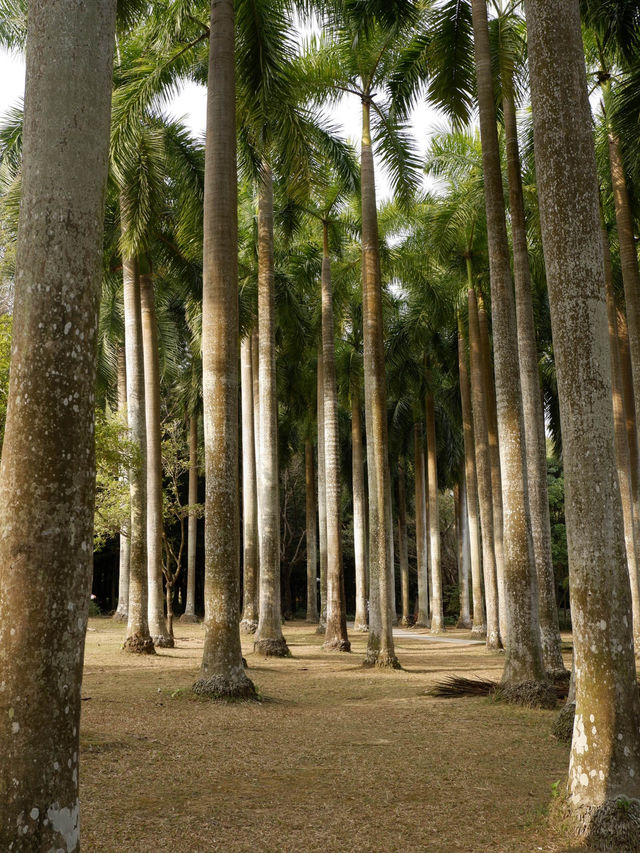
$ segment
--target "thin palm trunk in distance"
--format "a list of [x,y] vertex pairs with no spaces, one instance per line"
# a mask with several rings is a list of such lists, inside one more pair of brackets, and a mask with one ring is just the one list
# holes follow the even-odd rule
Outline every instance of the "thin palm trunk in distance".
[[[198,622],[195,609],[196,571],[197,537],[198,518],[196,510],[190,509],[188,518],[187,569],[187,594],[185,611],[181,617],[182,622]],[[193,411],[189,417],[189,455],[188,494],[189,506],[193,508],[198,501],[198,415]]]
[[239,354],[237,180],[235,102],[235,27],[234,0],[212,0],[207,99],[207,135],[205,153],[202,342],[203,376],[203,405],[205,452],[205,634],[200,676],[191,689],[198,694],[218,699],[255,698],[255,687],[244,671],[239,631],[240,555],[238,433]]
[[353,517],[355,564],[356,608],[354,626],[355,632],[366,632],[368,628],[367,597],[366,523],[366,510],[361,413],[359,396],[354,389],[351,396],[352,472],[353,506]]
[[425,409],[426,413],[428,482],[429,530],[431,581],[431,633],[440,633],[445,630],[442,585],[441,548],[437,464],[437,454],[434,399],[432,393],[427,393]]
[[[129,524],[125,522],[122,527],[119,536],[119,571],[118,594],[118,604],[113,617],[115,621],[126,622],[128,615],[129,589]],[[120,346],[118,350],[118,375],[117,379],[118,399],[118,414],[126,423],[126,364],[124,347]]]
[[402,608],[401,625],[407,627],[410,623],[409,576],[407,530],[406,507],[406,479],[404,458],[400,458],[398,462],[398,543],[401,584],[401,604]]
[[242,633],[253,634],[257,630],[258,620],[258,550],[259,546],[258,531],[257,479],[255,454],[252,358],[251,357],[251,337],[245,337],[241,343],[241,395],[242,439],[242,487],[243,509],[243,611],[240,625]]
[[324,404],[324,380],[322,343],[318,346],[317,361],[317,432],[318,466],[317,478],[319,542],[320,588],[320,617],[316,633],[324,634],[326,630],[327,608],[327,571],[328,563],[327,540],[326,470],[325,449]]
[[307,559],[307,594],[306,621],[312,624],[318,624],[317,581],[317,525],[315,473],[313,443],[310,439],[306,439],[305,444],[305,504]]
[[426,492],[424,455],[421,425],[417,422],[414,426],[414,462],[415,484],[415,520],[417,567],[418,608],[416,627],[430,627],[429,610],[428,549],[426,507]]

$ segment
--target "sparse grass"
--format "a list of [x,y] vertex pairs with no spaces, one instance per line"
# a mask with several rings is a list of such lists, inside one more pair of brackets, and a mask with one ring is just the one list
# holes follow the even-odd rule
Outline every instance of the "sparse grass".
[[[487,653],[483,646],[457,646],[406,638],[396,642],[401,672],[362,668],[367,635],[352,633],[352,654],[324,653],[314,628],[299,621],[283,627],[293,658],[264,658],[252,653],[253,637],[243,637],[244,653],[263,702],[199,702],[189,689],[198,676],[203,637],[202,625],[176,624],[176,649],[161,649],[156,656],[129,656],[121,650],[123,627],[105,619],[91,620],[87,641],[83,707],[81,789],[83,850],[92,853],[194,853],[255,851],[293,853],[360,851],[374,853],[450,853],[506,853],[573,850],[559,830],[551,830],[546,814],[554,783],[566,775],[569,749],[550,735],[556,712],[516,708],[479,697],[442,701],[426,695],[426,691],[448,674],[499,680],[505,656]],[[451,630],[451,637],[464,638],[469,632]]]

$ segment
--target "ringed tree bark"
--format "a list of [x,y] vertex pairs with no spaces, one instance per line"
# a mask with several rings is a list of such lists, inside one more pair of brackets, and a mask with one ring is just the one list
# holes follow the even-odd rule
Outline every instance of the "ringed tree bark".
[[163,520],[163,480],[161,434],[160,377],[157,324],[153,278],[149,271],[139,275],[140,288],[143,355],[147,466],[147,569],[148,591],[148,615],[149,631],[156,647],[174,647],[173,634],[168,631],[164,613],[163,575],[162,564]]
[[398,544],[401,580],[401,598],[402,610],[401,625],[405,627],[411,625],[410,612],[409,587],[408,551],[407,534],[406,507],[406,484],[405,461],[402,456],[398,461]]
[[416,627],[430,628],[429,611],[428,553],[427,538],[426,494],[424,454],[421,425],[417,422],[414,426],[414,459],[415,481],[415,512],[417,567],[418,593],[418,611],[416,623]]
[[369,491],[369,526],[370,622],[367,663],[381,667],[400,668],[394,649],[391,612],[392,554],[391,502],[388,451],[386,391],[384,356],[381,279],[374,165],[370,126],[371,100],[369,96],[362,96],[361,180],[364,373]]
[[318,624],[317,583],[317,526],[315,473],[313,443],[308,438],[305,442],[305,476],[306,520],[307,564],[307,600],[306,621],[313,624]]
[[258,606],[258,549],[259,545],[257,517],[258,513],[254,426],[253,385],[251,350],[251,337],[245,337],[241,343],[241,396],[242,418],[242,486],[243,508],[243,610],[240,628],[243,633],[252,634],[257,630],[259,613]]
[[[130,437],[138,450],[138,458],[129,471],[130,499],[130,577],[127,633],[124,645],[125,652],[152,654],[156,651],[148,627],[147,544],[146,514],[147,510],[146,429],[140,287],[138,267],[136,258],[123,257],[123,298],[124,306],[127,391],[127,412]],[[126,229],[126,206],[121,203],[121,217],[123,221],[123,230]]]
[[92,575],[93,519],[95,480],[94,435],[96,349],[115,23],[115,1],[90,4],[67,0],[54,3],[29,0],[22,189],[17,249],[10,390],[0,473],[0,761],[0,850],[79,850],[78,754],[83,656]]
[[529,55],[539,202],[561,411],[571,602],[574,630],[576,709],[568,779],[567,805],[579,831],[606,848],[621,851],[637,850],[640,807],[640,702],[636,683],[629,586],[615,456],[611,377],[597,175],[578,0],[524,0],[529,36]]
[[327,610],[327,569],[328,565],[327,540],[326,470],[324,411],[324,380],[322,343],[318,345],[317,362],[317,436],[318,458],[318,510],[319,532],[320,584],[320,616],[317,630],[317,634],[324,634],[326,630]]
[[437,453],[435,419],[435,408],[433,394],[428,392],[426,399],[425,411],[426,411],[428,483],[430,560],[431,572],[431,633],[441,633],[445,631],[442,591],[441,553],[438,485],[437,468]]
[[481,636],[486,636],[486,627],[484,613],[479,515],[473,423],[466,355],[466,346],[460,319],[458,317],[458,354],[459,376],[463,430],[464,452],[465,459],[464,464],[467,506],[467,514],[472,587],[472,633]]
[[[125,522],[119,535],[119,566],[118,605],[112,619],[119,622],[126,622],[128,617],[129,585],[129,525]],[[118,351],[118,372],[117,376],[118,398],[118,413],[126,423],[126,364],[124,348],[121,346]]]
[[334,330],[333,311],[333,297],[329,248],[328,223],[325,219],[322,224],[323,228],[323,254],[321,278],[322,342],[324,425],[327,542],[327,609],[325,638],[323,648],[330,650],[348,652],[351,648],[347,633],[346,618],[346,606],[342,554],[340,453],[338,419],[338,405],[336,381]]
[[[187,623],[194,623],[198,621],[195,610],[196,555],[197,551],[197,514],[196,510],[190,510],[188,520],[187,587],[187,594],[185,611],[180,621]],[[198,417],[196,412],[192,412],[189,418],[189,459],[188,494],[189,506],[194,507],[198,501]]]
[[456,527],[458,551],[458,566],[460,609],[458,621],[456,627],[470,629],[472,625],[471,621],[469,587],[469,565],[470,561],[469,532],[466,499],[466,491],[463,474],[460,484],[455,486],[454,493],[456,516]]
[[547,480],[546,443],[536,341],[521,170],[513,89],[511,84],[503,98],[503,110],[508,173],[509,197],[514,263],[514,283],[519,365],[521,378],[527,469],[527,497],[530,513],[534,557],[537,579],[539,623],[545,669],[549,672],[564,671],[558,617],[551,546],[551,537]]
[[354,549],[355,553],[356,609],[354,627],[355,632],[368,632],[367,591],[366,536],[366,515],[362,431],[360,401],[357,391],[352,390],[351,399],[352,429],[352,479],[353,501]]
[[[537,587],[526,492],[526,471],[521,389],[519,372],[512,369],[518,360],[515,312],[506,225],[492,75],[486,0],[472,0],[472,14],[483,163],[485,203],[487,223],[492,304],[495,379],[504,519],[503,531],[505,596],[507,612],[507,644],[503,683],[515,685],[521,682],[545,682],[538,616]],[[547,689],[540,687],[541,701]]]
[[234,0],[212,0],[207,103],[207,138],[205,150],[202,348],[203,364],[203,404],[205,447],[205,637],[200,676],[192,688],[195,693],[217,699],[256,697],[255,687],[244,671],[239,628],[239,604],[240,568],[238,486],[238,391],[239,335],[237,245],[237,182],[235,101]]
[[277,436],[278,432],[276,386],[275,343],[275,288],[273,242],[273,185],[271,169],[265,160],[258,188],[258,299],[259,351],[260,445],[259,507],[261,520],[260,529],[260,597],[259,622],[254,649],[264,655],[281,657],[290,655],[282,630],[280,583],[280,520],[278,454]]

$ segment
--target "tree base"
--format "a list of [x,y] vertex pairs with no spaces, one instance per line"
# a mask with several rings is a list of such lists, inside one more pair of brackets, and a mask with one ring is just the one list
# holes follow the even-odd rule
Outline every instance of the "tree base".
[[567,703],[561,710],[552,727],[552,733],[555,738],[562,742],[571,743],[573,734],[575,711],[575,703]]
[[441,635],[446,633],[446,630],[444,626],[438,627],[432,626],[430,630],[431,633],[435,635]]
[[401,665],[396,656],[388,652],[379,652],[374,665],[376,668],[398,670],[402,669]]
[[570,683],[571,675],[571,671],[564,668],[561,669],[555,668],[546,671],[547,679],[552,683],[558,685],[567,685]]
[[240,633],[248,635],[252,635],[256,633],[258,626],[257,620],[249,619],[243,619],[240,623]]
[[606,800],[601,806],[579,807],[572,810],[568,802],[569,818],[579,836],[585,837],[589,845],[589,850],[622,853],[640,853],[640,800],[617,796],[617,799]]
[[318,618],[308,617],[305,620],[306,624],[317,626],[318,624]]
[[357,633],[369,633],[369,627],[366,623],[362,622],[356,622],[354,625],[353,631]]
[[487,639],[486,646],[489,651],[504,651],[503,645],[499,637],[489,637],[487,634]]
[[513,683],[508,682],[500,684],[496,692],[496,698],[507,703],[529,708],[555,709],[558,698],[556,689],[550,683],[532,680]]
[[486,626],[483,624],[479,625],[472,625],[471,632],[472,636],[476,637],[480,639],[486,639]]
[[175,648],[175,642],[174,638],[167,635],[159,635],[152,638],[154,644],[156,648]]
[[180,618],[180,623],[191,624],[198,624],[200,620],[198,618],[195,614],[190,614],[184,613]]
[[257,701],[258,696],[253,682],[245,676],[238,678],[230,678],[220,675],[215,675],[205,679],[200,679],[193,684],[192,690],[195,694],[215,700],[236,700]]
[[128,614],[116,610],[113,614],[112,619],[114,622],[121,623],[126,623],[128,620]]
[[323,650],[331,652],[351,652],[351,645],[349,641],[342,639],[336,638],[323,644]]
[[326,631],[326,624],[321,623],[320,621],[317,625],[315,633],[319,635],[324,635]]
[[410,618],[403,618],[400,623],[400,626],[404,628],[408,628],[413,626],[413,624],[414,624]]
[[461,629],[472,629],[472,624],[470,619],[464,619],[460,618],[456,624],[456,628]]
[[259,639],[254,644],[254,652],[264,655],[266,657],[291,657],[291,653],[284,639]]
[[155,648],[153,640],[150,636],[145,637],[138,634],[134,634],[126,638],[123,645],[123,650],[129,653],[138,654],[146,654],[150,655],[155,654]]
[[431,624],[430,620],[428,621],[417,621],[414,623],[414,627],[417,628],[425,629],[429,629],[431,628]]

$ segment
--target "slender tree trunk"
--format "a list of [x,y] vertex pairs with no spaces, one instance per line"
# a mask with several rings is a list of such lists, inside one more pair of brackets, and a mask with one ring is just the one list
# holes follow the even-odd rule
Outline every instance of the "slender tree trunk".
[[561,671],[565,669],[562,657],[551,546],[551,536],[547,479],[546,442],[538,363],[523,193],[515,107],[512,92],[503,98],[503,111],[505,128],[514,265],[514,280],[519,364],[521,377],[527,468],[527,496],[530,512],[532,535],[537,581],[540,629],[544,664],[547,671]]
[[148,615],[149,631],[156,647],[174,647],[173,637],[168,631],[164,613],[164,602],[162,560],[163,520],[163,484],[161,439],[160,382],[157,323],[152,275],[140,274],[140,291],[144,374],[147,465],[147,568],[148,592]]
[[485,200],[489,249],[498,430],[502,481],[505,602],[507,610],[507,643],[503,682],[514,684],[521,682],[545,680],[539,625],[535,567],[533,561],[533,547],[526,495],[526,469],[520,373],[512,368],[519,363],[515,313],[505,215],[499,147],[496,120],[486,4],[485,0],[472,0],[472,10],[483,162]]
[[[131,518],[130,523],[130,580],[127,634],[124,645],[126,651],[138,653],[154,653],[154,644],[149,632],[147,603],[148,597],[147,572],[147,534],[146,519],[147,505],[146,496],[147,490],[146,429],[140,287],[137,260],[123,257],[123,275],[127,392],[127,409],[130,437],[138,451],[138,459],[129,472]],[[126,208],[121,208],[121,216],[126,218]]]
[[275,293],[273,239],[273,186],[271,168],[264,162],[258,193],[258,266],[259,382],[260,414],[260,448],[259,507],[261,519],[260,532],[260,602],[259,624],[254,649],[268,656],[288,656],[290,653],[282,633],[282,622],[280,584],[280,519],[278,453],[278,419],[276,389],[275,316]]
[[460,484],[454,488],[454,495],[456,511],[456,527],[458,547],[458,567],[460,608],[459,617],[456,627],[470,629],[472,624],[470,611],[469,568],[470,559],[469,534],[466,500],[466,488],[463,476]]
[[318,562],[317,547],[317,523],[316,500],[316,485],[315,480],[313,444],[309,438],[305,442],[305,483],[306,505],[306,531],[307,553],[307,606],[306,621],[313,624],[318,624],[317,579]]
[[482,295],[477,294],[480,337],[480,347],[485,388],[485,397],[487,413],[489,455],[491,476],[491,490],[494,525],[494,548],[498,597],[498,615],[501,643],[506,646],[507,619],[504,574],[504,542],[503,537],[504,527],[502,495],[502,483],[498,434],[496,393],[495,389],[487,315],[483,304]]
[[[381,279],[374,165],[370,131],[370,101],[365,97],[362,102],[363,123],[361,153],[362,263],[365,397],[369,489],[369,563],[371,590],[370,601],[370,625],[367,662],[383,667],[399,668],[394,649],[391,613],[391,586],[393,574],[390,559],[392,552],[391,503],[388,455],[386,389],[384,357]],[[377,595],[372,593],[377,586]]]
[[17,249],[10,387],[0,477],[0,847],[3,851],[80,850],[78,783],[79,730],[84,643],[91,589],[95,476],[94,435],[96,344],[102,251],[103,210],[108,158],[109,120],[116,2],[89,4],[66,0],[53,3],[29,0],[22,189]]
[[[129,587],[129,523],[124,523],[119,536],[119,572],[118,595],[118,605],[113,617],[115,621],[126,622],[128,617]],[[126,423],[126,363],[124,347],[120,347],[118,351],[118,373],[117,377],[118,387],[118,413]]]
[[411,624],[410,615],[409,584],[408,552],[406,510],[406,485],[405,462],[402,456],[398,461],[398,545],[400,566],[402,614],[401,621],[402,626],[406,627]]
[[[196,511],[190,511],[188,519],[187,587],[187,595],[185,611],[181,618],[182,622],[194,623],[198,621],[195,610],[196,563],[197,545],[197,528],[198,520]],[[188,496],[189,505],[193,507],[198,501],[198,417],[194,411],[189,418],[189,465]]]
[[317,436],[318,458],[318,502],[319,536],[320,586],[320,616],[317,633],[324,634],[326,630],[327,614],[327,572],[328,562],[327,537],[326,471],[324,409],[324,379],[322,346],[319,344],[317,358]]
[[615,452],[622,509],[625,544],[629,574],[633,619],[634,646],[640,651],[640,543],[637,526],[634,521],[633,495],[630,464],[630,456],[625,416],[621,369],[620,350],[617,333],[617,315],[613,283],[613,276],[608,235],[603,223],[602,228],[602,236],[605,278],[605,288],[611,361],[612,398],[615,436]]
[[491,466],[489,452],[486,397],[486,386],[484,381],[480,343],[480,332],[475,291],[471,287],[468,292],[471,388],[474,436],[479,508],[482,532],[482,562],[486,609],[486,629],[487,647],[492,650],[501,648],[498,615],[498,592],[495,561],[493,501],[491,491]]
[[640,477],[638,477],[640,456],[638,450],[638,444],[635,414],[635,397],[633,387],[632,370],[626,319],[624,312],[617,310],[617,334],[620,350],[621,375],[623,387],[623,396],[625,409],[626,425],[630,456],[630,466],[634,504],[634,516],[640,519],[640,496],[639,491]]
[[486,627],[484,614],[479,513],[478,496],[478,487],[476,474],[475,445],[469,379],[467,366],[465,341],[462,332],[460,321],[458,321],[458,360],[465,460],[465,477],[472,586],[472,602],[473,606],[472,633],[481,636],[486,636]]
[[417,422],[414,426],[414,452],[415,486],[416,547],[417,563],[418,598],[418,611],[416,623],[416,627],[430,627],[429,614],[429,595],[427,545],[426,494],[424,455],[421,427]]
[[427,394],[426,401],[427,457],[428,471],[429,507],[429,531],[431,578],[431,633],[440,633],[445,630],[442,591],[441,549],[440,534],[439,504],[437,466],[437,454],[434,400],[432,394]]
[[239,345],[237,244],[237,179],[235,101],[234,0],[212,0],[207,103],[207,138],[205,152],[202,341],[203,371],[203,410],[205,449],[205,635],[200,677],[193,685],[193,692],[215,698],[253,698],[256,690],[244,670],[239,631],[240,554],[238,437]]
[[562,424],[567,529],[576,680],[576,709],[568,784],[568,803],[580,831],[592,836],[595,844],[620,851],[637,850],[640,788],[640,703],[636,682],[629,585],[615,457],[613,408],[597,177],[578,0],[526,0],[537,178]]
[[255,452],[253,392],[253,381],[250,337],[245,337],[241,343],[241,393],[242,415],[242,448],[243,544],[243,612],[240,626],[242,633],[253,634],[257,630],[259,613],[258,604],[258,552],[259,546],[257,516],[258,515]]
[[327,615],[324,648],[328,650],[350,652],[350,643],[347,635],[345,590],[342,555],[340,444],[339,440],[333,311],[333,294],[331,276],[331,262],[329,252],[328,224],[325,220],[323,224],[323,252],[321,284],[324,418],[327,543]]
[[352,473],[354,546],[355,555],[356,607],[354,630],[358,632],[366,632],[368,628],[367,595],[366,536],[366,516],[362,434],[360,400],[355,390],[351,396],[352,430]]

